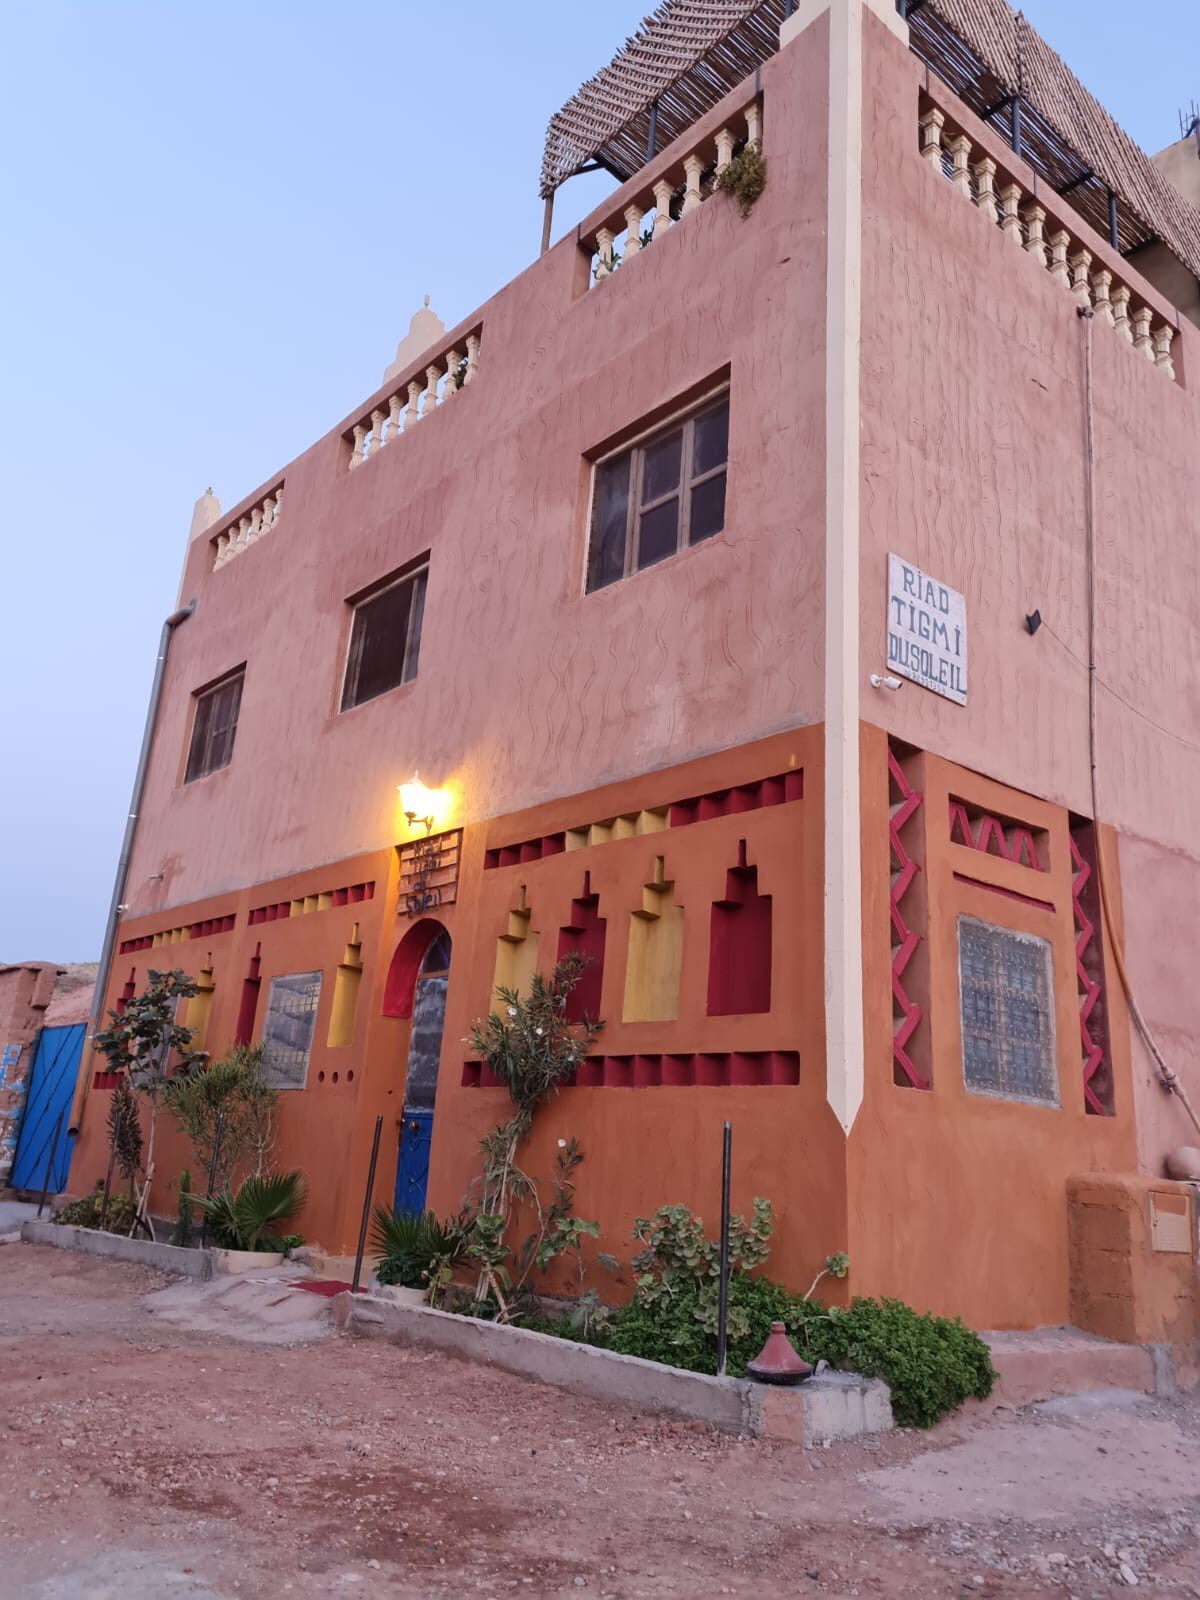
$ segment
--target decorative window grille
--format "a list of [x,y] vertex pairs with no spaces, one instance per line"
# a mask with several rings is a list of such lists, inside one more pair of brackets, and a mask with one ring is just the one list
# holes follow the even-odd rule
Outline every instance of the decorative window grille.
[[262,1033],[264,1079],[270,1086],[280,1090],[302,1090],[305,1085],[322,980],[321,971],[276,976],[270,983]]
[[958,922],[960,998],[964,1082],[970,1092],[1053,1107],[1059,1104],[1054,1031],[1054,997],[1052,951],[1048,941],[960,915]]

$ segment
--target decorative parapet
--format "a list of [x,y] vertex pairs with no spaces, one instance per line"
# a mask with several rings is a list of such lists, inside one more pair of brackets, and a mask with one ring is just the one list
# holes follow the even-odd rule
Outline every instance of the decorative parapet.
[[928,104],[917,118],[920,156],[1014,244],[1046,271],[1082,307],[1093,311],[1097,321],[1105,324],[1169,378],[1177,380],[1171,347],[1177,330],[1083,242],[1068,221],[1069,211],[1056,208],[1057,194],[1030,193],[981,146],[977,146],[937,104]]
[[[676,157],[662,166],[648,165],[638,187],[619,209],[613,210],[594,231],[579,240],[591,258],[591,287],[600,284],[623,264],[628,264],[673,226],[698,208],[715,190],[719,176],[747,144],[762,142],[762,103],[756,96],[715,133],[682,158]],[[744,121],[744,134],[737,125]]]
[[483,326],[479,324],[464,336],[460,334],[445,348],[422,358],[423,366],[401,381],[369,410],[344,436],[349,448],[349,468],[354,471],[381,450],[391,444],[439,407],[451,401],[459,390],[470,385],[478,375]]
[[210,544],[214,552],[213,567],[214,571],[242,553],[277,525],[282,512],[284,483],[281,479],[273,489],[246,512],[232,519],[211,537]]

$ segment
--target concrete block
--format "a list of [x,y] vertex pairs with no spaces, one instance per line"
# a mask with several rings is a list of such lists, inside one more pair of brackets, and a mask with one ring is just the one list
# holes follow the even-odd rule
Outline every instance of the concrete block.
[[210,1251],[194,1250],[82,1228],[43,1221],[31,1220],[22,1225],[21,1234],[24,1241],[85,1253],[102,1258],[147,1266],[172,1274],[207,1281],[212,1276],[212,1256]]

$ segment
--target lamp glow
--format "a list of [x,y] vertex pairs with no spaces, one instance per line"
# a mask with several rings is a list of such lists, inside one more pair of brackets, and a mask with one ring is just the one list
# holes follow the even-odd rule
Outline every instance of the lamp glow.
[[436,811],[436,795],[421,782],[415,770],[411,779],[397,786],[402,807],[411,828],[422,822],[428,835],[432,830]]

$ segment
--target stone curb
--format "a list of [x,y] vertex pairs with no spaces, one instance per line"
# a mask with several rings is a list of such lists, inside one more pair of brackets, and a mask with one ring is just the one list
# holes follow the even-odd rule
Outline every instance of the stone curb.
[[149,1266],[171,1274],[206,1281],[213,1276],[212,1251],[186,1248],[45,1221],[27,1220],[21,1226],[21,1238],[26,1242],[42,1244],[108,1259]]
[[431,1348],[606,1401],[705,1423],[719,1431],[813,1445],[885,1431],[893,1426],[889,1391],[885,1383],[839,1372],[825,1372],[794,1389],[774,1388],[746,1380],[720,1379],[522,1329],[420,1307],[400,1305],[380,1297],[343,1293],[333,1300],[334,1319],[348,1334]]

